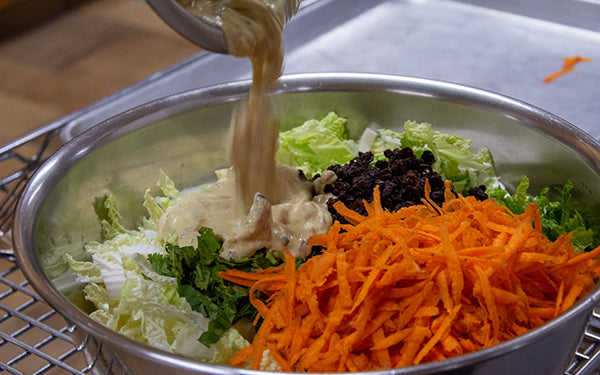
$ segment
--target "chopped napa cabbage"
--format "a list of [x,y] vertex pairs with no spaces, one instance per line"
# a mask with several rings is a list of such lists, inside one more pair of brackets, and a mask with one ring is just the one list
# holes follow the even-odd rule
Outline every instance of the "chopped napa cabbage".
[[281,372],[282,370],[280,366],[277,362],[270,350],[266,349],[268,350],[264,351],[261,360],[260,365],[260,369],[264,371],[277,372]]
[[212,363],[222,363],[238,351],[248,346],[249,342],[241,335],[237,329],[231,328],[223,334],[221,338],[215,345],[215,353],[212,359]]
[[112,251],[103,250],[93,254],[91,261],[77,261],[69,259],[72,269],[80,276],[80,281],[85,283],[84,291],[86,299],[94,304],[96,308],[89,316],[115,331],[136,340],[164,350],[209,361],[215,354],[215,348],[209,348],[197,341],[199,336],[208,328],[208,319],[191,309],[185,298],[179,296],[175,279],[156,274],[152,269],[145,255],[140,253],[126,254],[125,248],[136,248],[132,246],[121,246]]
[[488,190],[499,184],[491,154],[485,146],[474,153],[471,147],[471,142],[456,135],[448,134],[433,130],[430,124],[407,121],[402,132],[396,132],[392,130],[367,128],[358,141],[349,139],[345,129],[347,121],[331,112],[322,121],[310,120],[299,126],[288,131],[280,133],[277,157],[278,162],[298,167],[310,178],[334,164],[346,164],[361,152],[371,151],[377,160],[386,158],[383,154],[386,149],[410,147],[419,158],[425,150],[431,151],[435,158],[433,169],[445,179],[452,180],[456,191],[466,194],[469,188],[484,185]]
[[158,183],[163,195],[154,198],[147,190],[144,196],[144,203],[149,215],[135,231],[124,227],[113,195],[95,199],[94,207],[100,221],[103,240],[89,242],[85,247],[87,259],[77,259],[67,254],[65,258],[70,267],[69,276],[64,279],[72,284],[72,274],[76,274],[76,281],[83,285],[84,296],[95,308],[90,317],[119,333],[138,341],[158,348],[189,357],[214,362],[220,362],[247,345],[247,341],[234,329],[227,330],[215,345],[206,346],[198,340],[210,325],[209,319],[193,310],[185,298],[179,295],[176,278],[161,275],[154,271],[148,259],[149,254],[166,254],[165,245],[157,239],[158,221],[167,208],[179,200],[180,194],[171,180],[162,172]]
[[358,147],[355,141],[348,139],[346,128],[347,120],[331,112],[321,120],[309,120],[301,125],[290,130],[279,134],[279,145],[275,159],[280,163],[299,167],[309,179],[333,164],[345,164],[354,158],[358,152]]
[[376,130],[372,128],[366,128],[359,140],[359,152],[372,152],[377,160],[384,159],[384,151],[388,149],[395,149],[404,147],[403,146],[397,132],[389,130],[381,129]]
[[107,195],[103,197],[97,197],[94,202],[94,209],[100,222],[102,233],[102,239],[111,239],[118,236],[120,234],[128,233],[128,230],[122,225],[122,218],[116,207],[116,198],[112,195]]
[[[470,141],[455,135],[433,130],[429,123],[418,123],[414,121],[407,121],[404,125],[404,131],[398,132],[388,129],[378,129],[378,136],[373,138],[369,149],[375,156],[376,160],[384,158],[383,153],[386,149],[404,147],[410,147],[419,158],[425,150],[431,151],[436,159],[432,167],[442,178],[451,180],[455,188],[458,192],[466,194],[469,188],[483,185],[490,189],[498,184],[492,157],[488,149],[484,147],[473,153]],[[367,148],[368,144],[363,144],[361,148]],[[371,128],[368,132],[374,132]]]

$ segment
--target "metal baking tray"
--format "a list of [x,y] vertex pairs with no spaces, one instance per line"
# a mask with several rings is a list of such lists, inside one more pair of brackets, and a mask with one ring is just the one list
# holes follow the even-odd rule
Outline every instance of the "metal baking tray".
[[[596,138],[600,137],[600,107],[596,103],[600,93],[600,22],[583,21],[600,19],[600,3],[565,0],[506,1],[472,0],[485,6],[470,4],[471,0],[460,1],[433,0],[322,0],[310,3],[302,14],[288,24],[285,31],[286,57],[284,73],[326,72],[331,71],[386,73],[435,79],[468,85],[504,94],[543,108],[582,128]],[[112,114],[161,96],[217,83],[250,77],[250,67],[246,60],[217,54],[201,53],[171,70],[160,73],[131,90],[125,90],[100,106],[88,109],[69,122],[63,134],[65,140]],[[591,58],[592,62],[579,64],[574,71],[550,83],[542,82],[545,76],[561,68],[564,58],[577,55]],[[578,19],[583,27],[573,26]]]
[[[596,0],[502,0],[305,0],[299,14],[287,26],[284,33],[286,52],[285,73],[325,72],[329,71],[383,73],[429,78],[473,86],[513,97],[540,107],[561,117],[600,140],[600,106],[596,103],[600,93],[600,2]],[[12,208],[28,178],[54,149],[86,129],[118,113],[151,100],[175,93],[223,82],[249,78],[251,74],[247,61],[227,56],[200,52],[112,95],[78,110],[0,148],[0,164],[11,163],[12,173],[0,177],[0,246],[0,291],[0,370],[13,374],[77,374],[98,373],[94,358],[84,358],[81,348],[75,347],[70,337],[72,325],[48,306],[30,287],[11,256],[9,230],[12,218]],[[567,375],[597,374],[600,367],[600,309],[590,317],[590,321]],[[570,73],[550,83],[542,82],[545,76],[561,68],[563,58],[577,55],[591,58],[593,62],[580,64]]]

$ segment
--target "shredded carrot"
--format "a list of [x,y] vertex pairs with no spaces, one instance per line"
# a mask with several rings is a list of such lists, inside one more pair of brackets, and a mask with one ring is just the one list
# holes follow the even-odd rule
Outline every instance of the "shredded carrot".
[[572,71],[577,64],[581,62],[591,62],[592,60],[591,58],[587,58],[579,56],[573,57],[564,57],[564,63],[561,69],[545,77],[543,80],[546,83],[550,82],[563,75]]
[[422,204],[390,213],[381,208],[379,188],[375,188],[373,203],[365,203],[367,215],[362,217],[339,203],[335,208],[348,217],[350,224],[335,223],[327,233],[310,237],[308,244],[324,246],[323,252],[309,259],[296,270],[293,256],[285,252],[285,266],[255,273],[246,273],[232,270],[218,273],[222,278],[251,287],[251,295],[258,291],[270,296],[266,302],[251,297],[262,323],[249,347],[237,352],[228,364],[259,369],[263,356],[268,355],[285,371],[332,372],[380,370],[440,360],[475,351],[511,339],[543,324],[569,308],[593,288],[600,266],[600,247],[588,253],[575,251],[567,234],[552,243],[542,235],[536,206],[531,204],[522,215],[514,215],[491,200],[482,201],[453,194],[447,183],[444,204],[435,204],[427,195]]

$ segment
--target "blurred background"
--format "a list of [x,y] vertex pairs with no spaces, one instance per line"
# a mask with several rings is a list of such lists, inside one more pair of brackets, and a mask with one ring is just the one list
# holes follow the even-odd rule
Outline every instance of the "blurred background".
[[198,47],[184,39],[171,29],[143,2],[135,0],[0,0],[0,146],[42,126],[113,93],[199,51]]

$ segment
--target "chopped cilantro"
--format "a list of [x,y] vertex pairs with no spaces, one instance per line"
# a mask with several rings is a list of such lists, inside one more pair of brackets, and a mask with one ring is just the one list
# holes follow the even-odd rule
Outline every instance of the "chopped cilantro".
[[538,195],[533,197],[526,194],[529,187],[529,179],[524,177],[517,188],[515,194],[511,195],[501,188],[494,189],[489,193],[490,197],[496,198],[499,204],[506,206],[514,215],[523,213],[529,203],[536,203],[540,212],[543,233],[549,240],[554,241],[561,235],[572,232],[571,241],[576,249],[589,249],[599,245],[598,225],[593,225],[594,220],[590,218],[590,212],[584,207],[576,205],[572,198],[573,183],[569,180],[562,188],[551,189],[546,186]]
[[236,322],[243,318],[251,320],[256,316],[256,311],[249,301],[249,288],[243,287],[222,279],[218,276],[219,272],[234,268],[246,272],[276,266],[283,262],[282,257],[276,257],[272,252],[260,251],[251,257],[233,260],[224,259],[218,254],[221,244],[216,238],[212,229],[203,227],[199,231],[197,247],[190,246],[182,247],[171,244],[166,245],[166,255],[152,254],[147,256],[155,272],[164,276],[174,277],[177,281],[179,294],[186,299],[194,311],[199,312],[210,319],[208,330],[201,335],[199,341],[207,346],[216,343],[225,332]]

